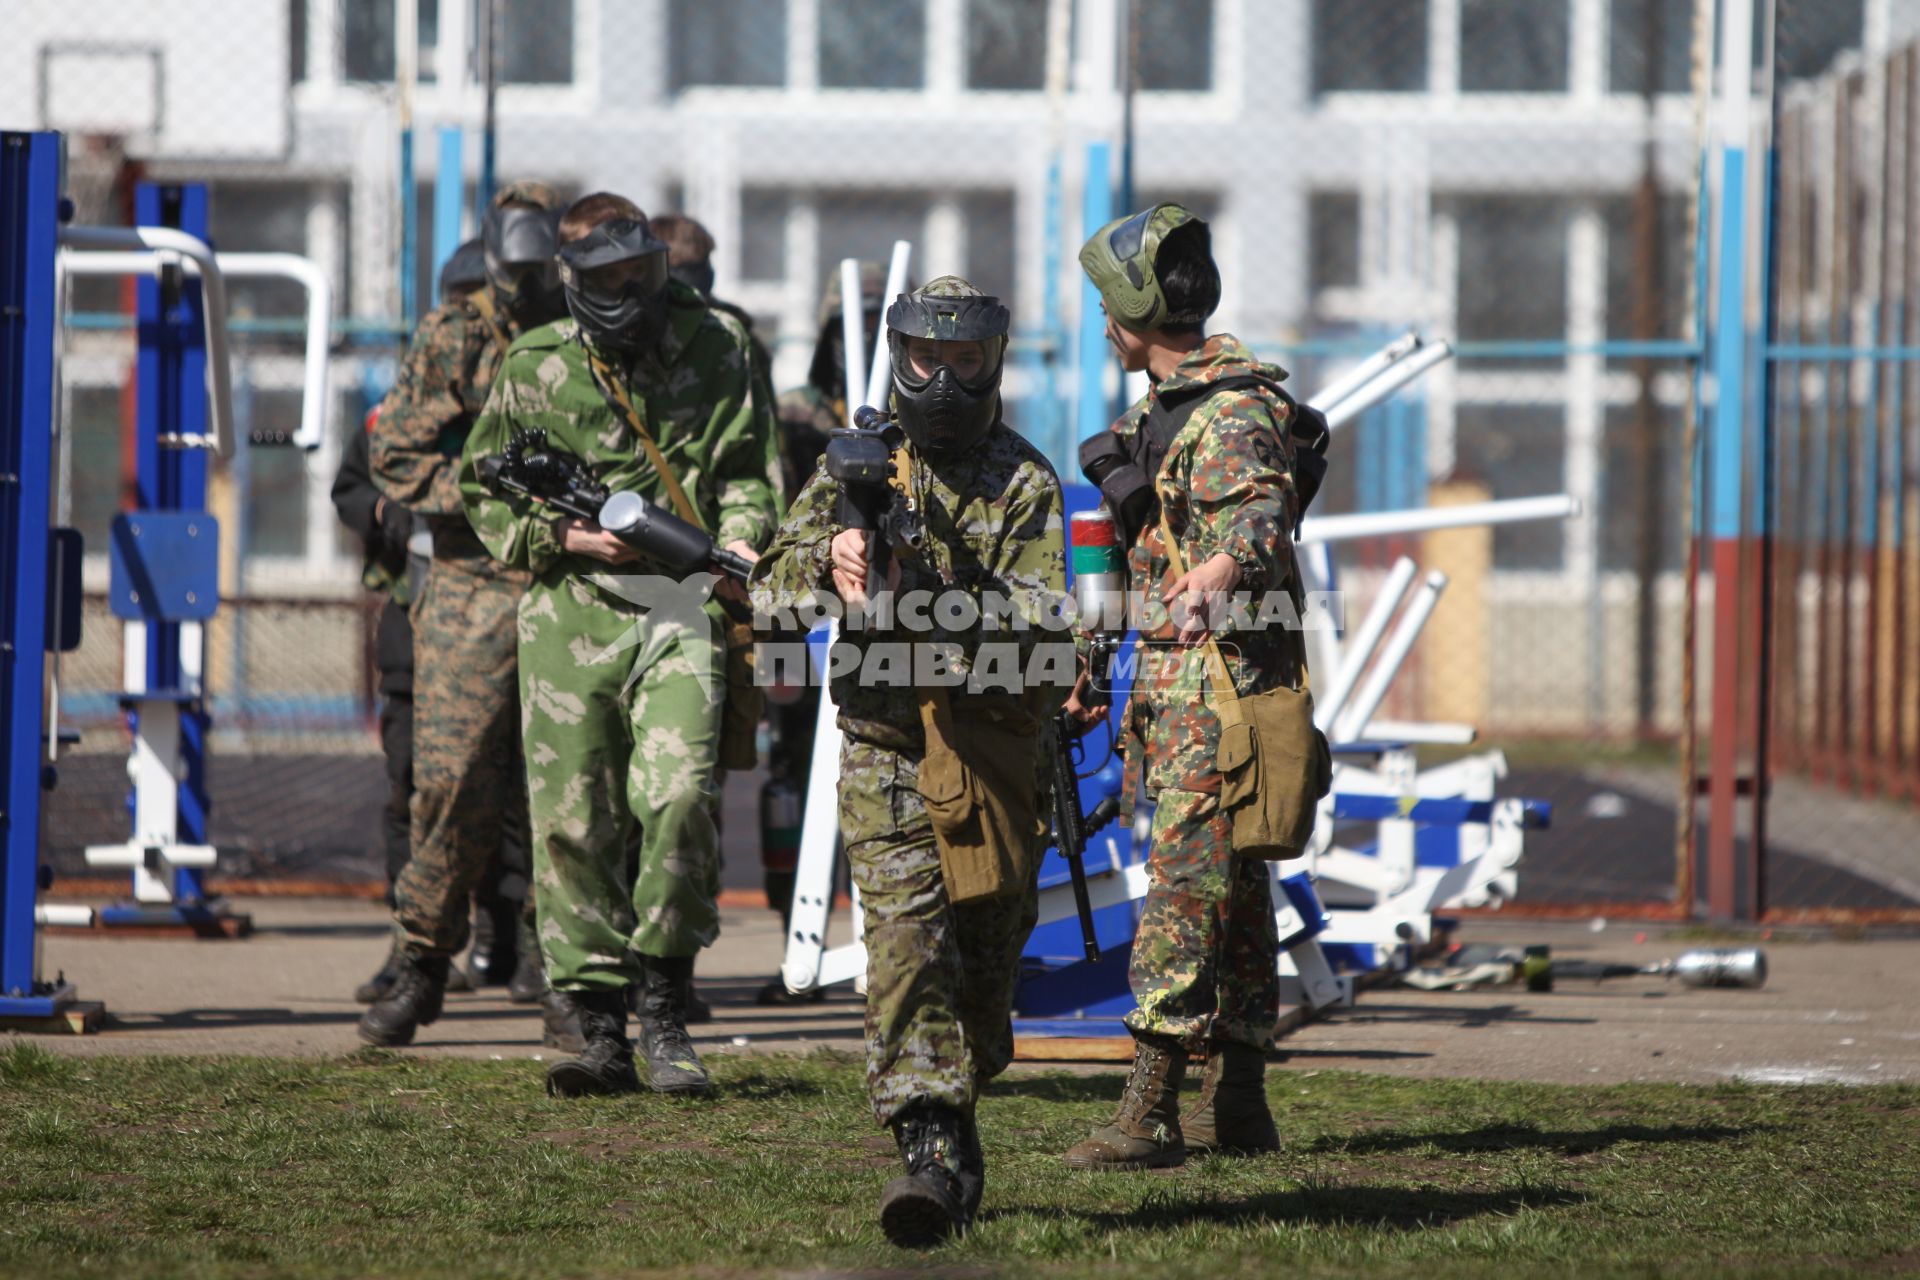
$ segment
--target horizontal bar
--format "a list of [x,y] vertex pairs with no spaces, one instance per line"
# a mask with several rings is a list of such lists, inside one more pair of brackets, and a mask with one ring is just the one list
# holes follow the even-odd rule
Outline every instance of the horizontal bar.
[[1863,347],[1820,345],[1781,344],[1766,347],[1766,359],[1785,362],[1798,361],[1823,361],[1839,362],[1859,360],[1894,361],[1920,360],[1920,346],[1867,346]]

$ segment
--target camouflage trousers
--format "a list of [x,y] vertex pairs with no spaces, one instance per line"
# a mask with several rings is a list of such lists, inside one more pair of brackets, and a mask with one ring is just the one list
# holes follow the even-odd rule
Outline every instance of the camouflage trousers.
[[474,568],[461,559],[438,559],[411,611],[415,660],[410,857],[394,883],[395,919],[401,943],[418,954],[452,955],[465,947],[469,931],[469,899],[507,843],[519,848],[527,822],[526,793],[519,760],[517,722],[519,718],[515,618],[525,579],[488,562]]
[[869,978],[865,1019],[869,1096],[877,1121],[884,1126],[912,1102],[929,1101],[971,1112],[980,1085],[1004,1071],[1013,1058],[1011,1011],[1022,949],[1037,920],[1037,890],[1032,882],[1019,894],[957,906],[948,902],[932,828],[916,786],[918,762],[913,756],[849,737],[843,745],[839,791],[840,822],[852,878],[861,896]]
[[1129,982],[1138,1007],[1124,1018],[1132,1031],[1178,1037],[1195,1050],[1209,1038],[1268,1047],[1278,1015],[1278,939],[1266,863],[1232,853],[1230,824],[1212,793],[1164,788],[1157,795],[1147,869],[1149,889],[1131,952]]
[[620,989],[640,980],[639,953],[659,957],[691,956],[718,936],[719,838],[716,824],[718,739],[725,681],[717,631],[697,609],[692,617],[704,634],[682,625],[649,622],[645,612],[615,607],[593,597],[594,589],[576,580],[535,584],[522,602],[520,661],[525,753],[533,837],[534,893],[549,984],[558,990]]

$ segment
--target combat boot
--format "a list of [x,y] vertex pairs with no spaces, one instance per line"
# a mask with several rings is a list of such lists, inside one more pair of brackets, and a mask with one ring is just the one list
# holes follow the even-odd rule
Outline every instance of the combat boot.
[[924,1103],[914,1105],[890,1122],[907,1172],[887,1183],[880,1198],[880,1222],[887,1239],[898,1247],[929,1248],[966,1229],[972,1219],[962,1175],[965,1120],[959,1112],[947,1107]]
[[553,992],[558,1001],[571,1006],[576,1013],[585,1044],[577,1057],[554,1063],[546,1072],[547,1093],[557,1097],[628,1094],[639,1090],[632,1045],[626,1034],[627,1012],[625,990],[599,990],[587,992]]
[[568,1053],[578,1054],[584,1052],[586,1045],[586,1034],[577,1002],[563,993],[548,990],[540,998],[543,1027],[543,1047],[556,1048]]
[[1136,1033],[1136,1054],[1132,1070],[1113,1120],[1065,1154],[1064,1159],[1069,1168],[1103,1170],[1133,1170],[1177,1166],[1185,1163],[1186,1153],[1178,1110],[1178,1095],[1185,1069],[1188,1051],[1171,1037]]
[[371,1004],[380,999],[393,985],[397,977],[401,949],[397,943],[390,950],[382,966],[373,976],[356,988],[354,995],[355,1001],[362,1004]]
[[441,1014],[451,964],[446,956],[421,956],[403,952],[398,960],[394,984],[367,1010],[358,1027],[358,1037],[371,1044],[391,1047],[411,1044],[418,1027],[433,1023]]
[[1207,1154],[1215,1153],[1247,1155],[1279,1151],[1279,1137],[1263,1086],[1265,1052],[1245,1043],[1216,1041],[1211,1045],[1196,1105],[1180,1117],[1180,1128],[1190,1153]]
[[472,944],[468,967],[471,983],[475,987],[506,985],[516,973],[519,949],[518,920],[520,905],[508,899],[496,899],[478,904],[473,917]]
[[704,1095],[711,1092],[711,1079],[696,1052],[687,1031],[687,1004],[691,987],[692,957],[656,957],[644,955],[639,956],[644,972],[637,999],[639,1052],[648,1065],[650,1087],[659,1092],[680,1095]]
[[508,987],[508,998],[514,1004],[528,1004],[541,1001],[547,989],[542,954],[533,924],[523,917],[517,925],[518,937],[518,950],[517,963]]

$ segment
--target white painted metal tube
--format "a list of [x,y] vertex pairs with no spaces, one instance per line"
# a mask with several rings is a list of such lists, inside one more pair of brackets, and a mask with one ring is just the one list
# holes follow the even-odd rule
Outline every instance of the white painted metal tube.
[[214,436],[185,436],[166,442],[190,447],[212,447],[219,456],[231,457],[234,447],[231,395],[232,381],[226,331],[228,308],[224,279],[214,253],[204,241],[173,228],[70,226],[60,229],[60,244],[77,249],[173,251],[199,264],[204,293],[204,317],[208,354],[207,377]]
[[[875,348],[872,355],[864,403],[884,412],[888,409],[887,399],[891,381],[890,354],[885,334],[884,312],[897,295],[905,291],[910,266],[912,247],[910,241],[898,240],[893,245],[887,276],[881,299],[882,323],[875,336]],[[864,307],[860,307],[862,325],[864,328]]]
[[1361,675],[1377,649],[1394,614],[1399,608],[1416,575],[1416,565],[1411,558],[1402,556],[1392,566],[1362,624],[1342,649],[1340,660],[1327,685],[1315,698],[1315,720],[1324,731],[1336,723]]
[[1329,414],[1343,401],[1386,369],[1422,347],[1423,341],[1417,332],[1411,330],[1358,364],[1310,398],[1307,402],[1324,414]]
[[846,426],[853,429],[859,401],[855,391],[865,386],[865,354],[863,312],[860,304],[859,265],[856,259],[850,257],[842,260],[840,266],[841,286]]
[[1451,344],[1442,341],[1421,347],[1417,352],[1391,365],[1363,386],[1354,389],[1331,410],[1323,410],[1330,430],[1335,429],[1392,395],[1453,355]]
[[[304,287],[307,305],[301,420],[292,442],[308,451],[320,447],[325,433],[333,288],[324,271],[312,259],[289,253],[216,253],[215,258],[222,274],[230,278],[259,278],[286,279]],[[199,275],[198,262],[169,253],[95,251],[60,254],[60,271],[73,275],[158,275],[164,263],[177,260],[190,274]]]
[[1477,730],[1474,725],[1458,722],[1434,722],[1376,719],[1370,720],[1358,736],[1364,740],[1402,742],[1415,745],[1469,745],[1477,740]]
[[1582,513],[1581,502],[1568,494],[1387,512],[1308,517],[1301,525],[1301,543],[1328,543],[1423,532],[1437,529],[1504,524],[1573,517]]
[[1361,729],[1371,721],[1382,703],[1393,680],[1398,674],[1448,583],[1447,575],[1438,571],[1429,571],[1385,645],[1381,655],[1352,704],[1336,722],[1335,741],[1348,742],[1356,739]]
[[35,924],[39,926],[68,927],[91,927],[94,922],[94,908],[82,905],[52,904],[38,904],[35,908]]

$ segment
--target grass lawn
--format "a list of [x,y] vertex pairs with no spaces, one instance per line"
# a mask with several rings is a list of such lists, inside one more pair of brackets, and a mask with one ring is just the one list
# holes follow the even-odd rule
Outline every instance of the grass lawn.
[[373,1053],[332,1060],[74,1059],[18,1041],[0,1049],[0,1270],[11,1274],[588,1276],[640,1272],[716,1274],[777,1269],[937,1268],[943,1274],[1210,1276],[1376,1272],[1496,1276],[1559,1272],[1816,1274],[1920,1268],[1920,1087],[1559,1086],[1391,1079],[1333,1072],[1269,1074],[1287,1151],[1262,1160],[1200,1159],[1181,1170],[1115,1175],[1068,1173],[1056,1157],[1109,1111],[1120,1076],[1021,1075],[995,1083],[981,1110],[990,1174],[982,1220],[968,1239],[923,1257],[891,1249],[875,1226],[875,1199],[896,1160],[866,1110],[860,1065],[842,1056],[716,1058],[717,1101],[679,1104],[655,1096],[562,1103],[542,1096],[539,1063],[427,1060]]

